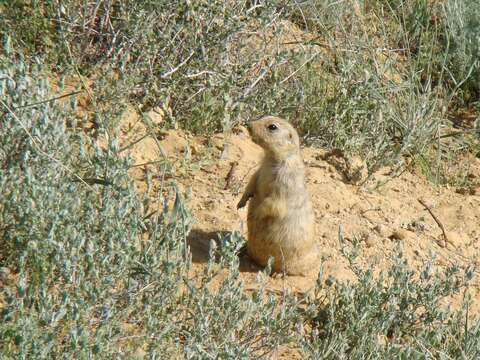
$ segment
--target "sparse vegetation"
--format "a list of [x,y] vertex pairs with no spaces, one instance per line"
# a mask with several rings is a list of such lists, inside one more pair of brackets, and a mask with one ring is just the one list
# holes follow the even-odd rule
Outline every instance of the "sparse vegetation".
[[195,132],[227,130],[239,123],[266,113],[284,116],[299,125],[310,142],[362,154],[371,168],[398,163],[401,156],[407,155],[414,159],[430,158],[429,166],[433,167],[437,157],[430,152],[443,128],[447,127],[461,105],[473,109],[479,100],[478,80],[479,72],[478,40],[480,17],[477,7],[468,0],[450,0],[439,4],[425,0],[393,1],[287,2],[282,1],[248,2],[200,1],[172,3],[140,1],[107,2],[103,1],[81,2],[77,0],[44,2],[41,6],[18,0],[10,6],[2,5],[3,19],[2,34],[10,36],[15,51],[24,53],[33,61],[45,61],[60,73],[70,73],[73,65],[82,73],[98,80],[95,95],[105,108],[126,100],[142,105],[144,110],[150,107],[162,107],[170,126],[179,126]]
[[[36,77],[42,75],[21,61],[9,62],[4,56],[1,71],[4,76],[1,89],[6,96],[2,103],[4,109],[1,126],[1,192],[0,265],[2,273],[0,295],[0,352],[2,358],[101,357],[133,356],[136,351],[163,358],[171,356],[222,358],[255,356],[270,353],[277,345],[290,340],[295,311],[292,298],[280,300],[261,291],[244,293],[239,277],[237,253],[242,240],[237,234],[226,235],[220,240],[223,246],[216,250],[212,246],[212,259],[218,258],[218,266],[213,259],[199,279],[190,275],[191,261],[185,239],[191,224],[191,217],[172,184],[167,187],[165,196],[160,196],[157,212],[146,214],[149,204],[160,195],[148,193],[144,199],[139,198],[127,173],[130,162],[118,155],[118,145],[114,139],[104,148],[76,129],[71,120],[71,106],[45,102],[36,106],[24,106],[28,103],[46,101],[51,95],[46,80]],[[223,266],[232,270],[226,279],[215,288],[212,282]]]
[[[374,268],[363,269],[355,264],[355,250],[351,250],[346,254],[359,281],[355,284],[341,283],[327,279],[319,278],[314,301],[309,302],[306,313],[307,323],[312,330],[303,341],[303,349],[310,358],[333,359],[362,359],[366,357],[376,359],[399,358],[476,358],[480,353],[479,346],[480,322],[469,324],[468,313],[469,295],[465,285],[473,275],[472,269],[461,270],[455,267],[448,267],[444,273],[434,272],[428,263],[418,275],[409,268],[408,263],[402,257],[402,253],[398,252],[389,270],[377,277],[373,276]],[[460,310],[454,311],[442,304],[443,298],[460,293],[464,295],[463,306]]]
[[[224,234],[211,247],[211,256],[202,274],[194,274],[186,238],[193,221],[174,182],[164,181],[160,190],[149,183],[144,194],[137,193],[128,171],[133,164],[121,154],[114,129],[125,106],[134,105],[142,112],[155,107],[165,115],[164,127],[180,127],[199,134],[227,130],[265,113],[286,117],[302,130],[306,143],[363,155],[371,171],[384,165],[416,164],[437,183],[456,181],[464,187],[470,181],[465,173],[451,174],[443,165],[463,153],[479,154],[480,8],[469,0],[307,1],[185,1],[173,2],[131,1],[0,1],[0,34],[3,39],[0,58],[0,348],[1,358],[272,358],[280,345],[298,350],[304,357],[329,359],[392,358],[479,358],[480,321],[469,319],[468,283],[474,270],[447,269],[444,273],[432,272],[428,266],[418,276],[399,255],[389,271],[373,277],[373,270],[357,268],[353,254],[346,254],[359,281],[346,283],[320,277],[313,296],[268,293],[264,288],[246,291],[239,275],[238,255],[243,239],[236,233]],[[79,109],[76,91],[61,99],[68,80],[89,100]],[[447,296],[465,296],[460,309],[452,310],[442,302]],[[464,112],[473,113],[476,123],[458,124],[457,115]],[[447,132],[454,125],[461,130],[454,136]],[[159,165],[159,173],[171,170]]]

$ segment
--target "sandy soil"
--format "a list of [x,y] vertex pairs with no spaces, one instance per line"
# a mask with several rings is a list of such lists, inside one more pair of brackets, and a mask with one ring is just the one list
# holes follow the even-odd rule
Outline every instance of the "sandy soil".
[[[394,252],[400,247],[411,266],[416,269],[428,260],[438,267],[456,264],[462,267],[478,263],[480,248],[480,187],[466,193],[453,188],[434,186],[421,175],[406,171],[393,179],[389,169],[382,169],[365,180],[366,172],[360,159],[346,160],[340,155],[320,149],[304,148],[302,152],[307,166],[307,184],[312,197],[316,218],[316,236],[322,252],[324,275],[346,280],[355,280],[354,276],[341,252],[342,247],[358,240],[360,252],[357,262],[363,266],[373,265],[377,272],[387,268]],[[140,191],[145,188],[145,168],[157,166],[159,161],[168,161],[173,168],[174,176],[187,200],[187,205],[196,221],[188,238],[195,267],[200,270],[207,261],[210,239],[217,239],[217,233],[237,230],[246,235],[246,210],[237,210],[236,205],[246,183],[262,158],[262,149],[251,141],[246,130],[241,127],[230,134],[216,134],[210,137],[195,137],[180,131],[159,132],[158,127],[162,121],[161,113],[149,112],[150,126],[146,124],[131,110],[124,115],[120,129],[123,146],[135,143],[126,150],[138,166],[131,169]],[[273,276],[268,279],[268,286],[273,290],[289,289],[296,292],[307,292],[314,284],[316,277]],[[259,268],[244,253],[241,257],[241,271],[246,287],[256,287]],[[470,161],[470,178],[479,180],[480,176],[480,159],[472,157]],[[480,299],[479,280],[475,278],[471,289],[473,297]],[[437,223],[421,202],[427,205],[443,226],[447,235],[446,239]],[[480,301],[474,301],[471,313],[480,313]],[[339,230],[346,242],[339,241]],[[458,300],[452,299],[453,306]]]

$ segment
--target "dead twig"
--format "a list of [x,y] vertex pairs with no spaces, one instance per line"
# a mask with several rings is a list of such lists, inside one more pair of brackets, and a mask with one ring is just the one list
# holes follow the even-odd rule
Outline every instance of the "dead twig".
[[83,90],[77,90],[79,91],[74,91],[67,94],[62,95],[49,99],[37,102],[24,105],[20,106],[14,107],[11,109],[16,110],[21,109],[29,107],[35,107],[35,106],[51,102],[67,97],[73,96],[83,92]]
[[304,67],[306,65],[310,62],[317,56],[320,54],[320,51],[318,51],[315,53],[308,59],[298,68],[280,82],[280,84],[282,84],[288,80]]
[[422,199],[418,199],[418,202],[424,206],[425,208],[430,214],[442,231],[444,238],[445,242],[448,242],[449,240],[444,227],[443,225],[431,209]]
[[238,161],[234,161],[231,163],[231,167],[225,179],[225,184],[226,182],[224,189],[225,190],[229,189],[231,186],[233,179],[235,179],[235,177],[236,171],[238,167]]
[[191,52],[187,58],[185,59],[178,65],[174,68],[167,72],[159,76],[163,79],[167,78],[176,72],[187,63],[194,54],[196,52],[192,51]]

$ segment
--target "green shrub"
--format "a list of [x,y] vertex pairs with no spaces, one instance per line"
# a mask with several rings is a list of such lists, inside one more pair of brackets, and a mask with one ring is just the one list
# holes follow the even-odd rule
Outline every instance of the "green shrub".
[[8,36],[12,39],[14,49],[20,49],[25,56],[41,61],[45,59],[53,66],[58,62],[66,61],[63,47],[61,34],[58,30],[58,24],[55,20],[56,6],[56,2],[49,0],[45,1],[31,0],[10,0],[0,2],[0,40]]
[[426,0],[392,1],[321,1],[287,2],[272,0],[263,2],[187,1],[174,2],[126,1],[121,2],[69,0],[61,3],[50,2],[37,6],[32,2],[18,2],[17,6],[3,6],[5,26],[2,32],[11,36],[14,49],[33,55],[66,73],[74,70],[95,79],[95,98],[106,115],[128,100],[145,109],[159,106],[165,113],[165,127],[180,127],[198,133],[228,130],[238,124],[266,114],[282,115],[295,123],[310,143],[364,155],[371,171],[383,165],[396,165],[404,154],[428,163],[441,126],[448,123],[448,110],[459,104],[467,105],[478,100],[478,10],[466,0],[452,0],[439,5]]
[[[473,269],[467,268],[463,273],[453,265],[444,271],[434,271],[429,263],[420,273],[412,271],[400,252],[396,254],[389,269],[374,277],[374,267],[363,269],[356,265],[354,251],[346,254],[358,279],[357,283],[341,282],[330,279],[319,278],[314,299],[307,301],[306,317],[308,326],[311,330],[303,342],[303,349],[309,358],[336,359],[385,359],[389,358],[408,359],[428,359],[432,358],[449,359],[463,358],[474,359],[480,355],[480,321],[469,319],[468,307],[472,300],[468,294],[467,285],[473,274]],[[444,299],[463,292],[464,299],[459,310],[451,310]]]
[[[137,194],[128,172],[132,161],[122,157],[112,131],[129,100],[143,108],[158,106],[166,112],[165,126],[180,126],[199,133],[224,130],[268,112],[294,121],[309,142],[363,154],[371,168],[400,161],[402,155],[428,159],[433,147],[454,95],[466,101],[475,95],[478,58],[476,11],[465,2],[451,0],[431,13],[429,1],[347,1],[267,2],[183,1],[176,3],[141,1],[67,1],[61,2],[18,1],[0,6],[5,55],[0,55],[0,354],[1,358],[172,358],[258,358],[271,356],[279,345],[289,346],[312,358],[478,358],[480,324],[468,318],[468,295],[458,311],[442,307],[444,298],[461,294],[472,274],[469,269],[463,277],[455,268],[436,273],[427,268],[418,276],[400,257],[386,273],[373,278],[372,269],[360,270],[348,254],[358,282],[318,281],[314,297],[299,300],[286,292],[280,297],[265,293],[263,284],[255,291],[244,290],[237,259],[244,240],[236,233],[221,234],[200,274],[192,264],[186,239],[193,220],[173,182],[157,190],[150,182],[146,194]],[[60,103],[48,83],[52,68],[67,75],[86,74],[96,81],[91,91],[97,119],[96,133],[104,143],[85,135],[74,97]],[[284,39],[300,29],[312,36]],[[360,16],[351,7],[360,4]]]
[[447,59],[448,78],[455,89],[460,91],[458,100],[466,102],[480,101],[480,7],[474,2],[466,0],[449,0],[443,5],[445,16],[444,24],[445,28],[444,45],[446,53]]
[[[227,234],[220,239],[223,246],[214,252],[203,275],[194,278],[186,240],[192,220],[173,184],[153,194],[152,185],[144,198],[136,193],[128,173],[130,160],[118,156],[118,141],[112,138],[103,148],[77,128],[73,107],[48,100],[55,96],[37,68],[10,57],[1,57],[0,74],[2,117],[0,131],[1,166],[0,179],[0,266],[2,275],[0,293],[0,353],[2,358],[129,358],[144,352],[154,359],[184,355],[189,358],[243,357],[268,354],[278,346],[291,339],[290,332],[294,311],[290,298],[284,301],[265,295],[263,290],[246,293],[239,278],[237,253],[242,244],[239,234]],[[233,270],[223,279],[219,278],[223,266]],[[145,210],[153,207],[160,209],[147,215]],[[278,308],[283,303],[287,310],[279,313]],[[214,283],[220,283],[218,291],[214,287]]]

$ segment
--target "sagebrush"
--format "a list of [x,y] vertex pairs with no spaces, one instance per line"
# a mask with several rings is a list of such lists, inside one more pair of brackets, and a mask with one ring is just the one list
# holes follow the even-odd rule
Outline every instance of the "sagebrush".
[[[467,0],[312,1],[194,1],[164,2],[138,1],[14,1],[0,3],[0,34],[3,39],[0,63],[0,348],[1,358],[276,358],[281,347],[295,350],[301,357],[333,359],[393,358],[479,358],[480,323],[469,315],[469,283],[474,269],[433,270],[428,263],[420,274],[412,271],[399,252],[389,271],[374,276],[374,269],[358,269],[353,255],[346,252],[358,281],[347,284],[320,276],[313,294],[269,293],[260,281],[258,290],[245,290],[239,272],[239,257],[244,241],[238,233],[223,234],[212,240],[210,259],[200,272],[194,270],[187,238],[195,218],[173,180],[159,189],[149,183],[144,194],[137,193],[128,171],[134,164],[122,154],[115,130],[123,110],[132,105],[141,113],[153,108],[165,115],[164,128],[178,127],[197,133],[226,132],[263,114],[281,115],[294,123],[307,143],[362,155],[371,171],[383,165],[398,165],[410,158],[437,182],[451,181],[441,173],[442,162],[452,161],[451,153],[478,152],[478,114],[476,125],[461,127],[453,146],[441,141],[444,131],[453,125],[459,111],[479,112],[479,7]],[[175,173],[167,163],[159,162],[156,174],[175,179]],[[457,311],[442,305],[453,296],[464,298]],[[79,106],[77,94],[89,99]],[[66,81],[75,87],[64,90]],[[268,277],[268,269],[257,277]]]

